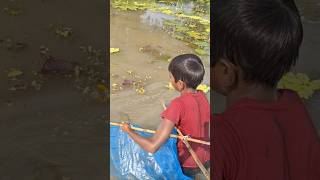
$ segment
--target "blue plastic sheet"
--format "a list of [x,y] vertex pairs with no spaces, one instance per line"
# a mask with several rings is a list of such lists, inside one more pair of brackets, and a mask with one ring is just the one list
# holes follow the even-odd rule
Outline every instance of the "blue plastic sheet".
[[[110,175],[119,179],[135,179],[140,180],[144,179],[157,180],[192,180],[189,177],[184,175],[181,168],[178,160],[177,149],[176,145],[177,139],[173,138],[169,138],[166,143],[161,146],[161,147],[156,153],[152,154],[144,150],[128,136],[128,134],[122,131],[119,127],[115,126],[110,126]],[[150,133],[138,132],[141,136],[150,136]]]

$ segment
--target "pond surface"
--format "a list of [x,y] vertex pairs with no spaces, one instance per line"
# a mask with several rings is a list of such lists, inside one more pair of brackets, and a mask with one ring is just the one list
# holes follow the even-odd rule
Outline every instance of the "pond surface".
[[[38,91],[30,85],[33,80],[39,78],[33,74],[40,71],[45,61],[40,55],[40,47],[44,45],[51,49],[51,55],[69,61],[74,61],[80,64],[84,64],[88,62],[80,50],[80,46],[92,46],[98,49],[105,49],[105,39],[97,39],[97,34],[105,34],[104,23],[106,19],[105,10],[105,5],[103,1],[88,2],[72,1],[8,1],[0,1],[1,39],[11,38],[16,41],[27,43],[27,47],[18,51],[7,49],[1,45],[0,50],[1,65],[0,70],[0,147],[0,179],[7,180],[15,179],[36,180],[44,179],[49,180],[67,180],[76,179],[80,180],[95,179],[106,179],[104,172],[107,168],[106,151],[105,105],[84,94],[75,88],[75,79],[59,75],[48,76]],[[51,28],[49,24],[64,24],[73,30],[75,37],[70,41],[57,38]],[[7,75],[10,68],[16,68],[24,73],[15,81],[9,80]],[[11,6],[15,6],[21,9],[22,13],[16,16],[7,15],[3,10]],[[16,90],[9,90],[14,82],[21,81],[29,85],[26,89]],[[84,9],[87,16],[83,17]],[[94,27],[96,35],[92,33]]]
[[[112,90],[112,85],[116,85],[123,86],[121,90],[112,91],[110,99],[111,111],[111,121],[126,120],[128,116],[131,122],[138,124],[142,127],[147,128],[156,129],[160,122],[160,114],[163,110],[160,101],[161,99],[168,102],[179,95],[176,91],[168,89],[166,86],[169,82],[169,74],[167,69],[169,64],[168,59],[172,58],[183,53],[195,53],[193,49],[188,46],[185,42],[175,39],[161,29],[163,18],[169,18],[171,17],[160,13],[153,13],[149,11],[120,11],[113,9],[111,10],[110,39],[110,47],[120,48],[120,53],[111,54],[110,71],[111,75],[110,84]],[[135,80],[138,75],[144,79],[147,75],[149,79],[145,81],[144,94],[137,93],[134,87],[126,87],[122,85],[124,80]],[[206,74],[203,83],[209,85],[209,57],[200,57],[205,65]]]

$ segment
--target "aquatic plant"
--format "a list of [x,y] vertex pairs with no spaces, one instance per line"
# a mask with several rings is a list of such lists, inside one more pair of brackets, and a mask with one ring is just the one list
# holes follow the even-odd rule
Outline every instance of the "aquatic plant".
[[5,7],[3,10],[3,12],[10,16],[17,16],[21,14],[22,12],[22,10],[20,8],[16,7]]
[[90,44],[89,46],[82,46],[80,47],[80,51],[84,53],[85,54],[87,59],[91,61],[91,64],[95,65],[99,65],[103,64],[103,60],[102,62],[103,57],[102,50],[93,48]]
[[68,39],[72,38],[72,37],[74,33],[73,34],[72,28],[62,24],[55,25],[51,24],[49,26],[53,31],[55,35],[56,36],[62,39]]
[[131,89],[135,90],[138,95],[144,95],[146,91],[145,88],[146,85],[148,81],[152,78],[151,75],[148,74],[143,77],[134,71],[130,69],[126,70],[126,72],[129,76],[130,77],[125,77],[124,75],[123,79],[117,79],[119,78],[119,75],[111,74],[111,77],[118,80],[117,83],[112,83],[111,87],[112,93],[123,90],[124,89]]
[[173,38],[187,42],[193,48],[194,48],[196,53],[200,55],[209,55],[210,49],[210,44],[209,46],[210,38],[210,22],[209,18],[210,12],[210,1],[206,0],[196,1],[192,1],[196,5],[193,6],[192,12],[187,12],[183,9],[182,4],[186,3],[191,1],[156,1],[150,0],[140,1],[140,3],[131,0],[114,0],[110,3],[112,7],[123,11],[128,11],[147,10],[162,13],[174,17],[172,20],[172,18],[164,20],[162,29],[169,33]]
[[110,54],[114,54],[115,53],[120,52],[120,48],[110,48]]
[[8,75],[7,73],[8,78],[14,79],[19,76],[23,74],[24,73],[20,70],[15,68],[11,68],[8,73]]
[[320,90],[320,80],[310,80],[310,79],[306,74],[300,73],[295,74],[291,72],[289,72],[282,78],[278,84],[278,88],[287,89],[289,89],[297,92],[300,97],[304,99],[309,99],[314,93],[316,91]]

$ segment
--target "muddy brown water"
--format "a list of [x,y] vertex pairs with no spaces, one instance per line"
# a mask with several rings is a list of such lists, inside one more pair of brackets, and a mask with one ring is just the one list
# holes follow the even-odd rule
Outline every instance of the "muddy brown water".
[[[96,179],[105,179],[108,166],[108,162],[106,158],[106,149],[105,106],[76,90],[73,85],[73,80],[60,76],[54,76],[48,79],[39,91],[32,89],[17,91],[8,91],[11,82],[7,79],[7,69],[16,68],[23,71],[22,78],[29,82],[33,79],[32,72],[40,70],[44,61],[40,56],[39,49],[42,44],[51,49],[52,55],[65,59],[83,63],[87,62],[78,47],[91,45],[98,49],[105,49],[106,39],[97,38],[97,34],[106,34],[105,25],[106,17],[104,1],[73,1],[69,0],[61,1],[40,0],[36,1],[17,1],[15,3],[23,10],[22,14],[14,17],[6,15],[2,10],[12,2],[8,1],[0,1],[0,11],[1,32],[0,39],[8,37],[28,44],[27,48],[18,52],[10,51],[0,48],[1,63],[0,70],[0,151],[0,180],[13,180],[17,179],[34,180],[46,179],[50,180],[75,179],[79,180]],[[72,28],[75,36],[72,41],[64,41],[57,38],[49,28],[49,24],[64,24]]]

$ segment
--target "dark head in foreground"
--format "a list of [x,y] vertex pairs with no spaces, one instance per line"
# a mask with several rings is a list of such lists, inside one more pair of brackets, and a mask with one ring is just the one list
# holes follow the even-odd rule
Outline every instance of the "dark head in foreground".
[[168,67],[168,69],[170,73],[171,84],[175,87],[176,90],[180,91],[187,88],[196,89],[198,85],[202,82],[204,76],[205,70],[204,72],[204,67],[199,57],[193,54],[181,54],[183,55],[176,56],[170,63]]
[[233,94],[236,95],[245,92],[254,96],[258,99],[273,99],[271,91],[276,89],[277,83],[281,78],[296,62],[303,37],[303,30],[298,10],[293,0],[224,0],[224,1],[214,1],[213,24],[212,32],[213,38],[213,42],[211,47],[213,58],[211,64],[213,74],[212,78],[215,90],[222,94],[227,95]]

